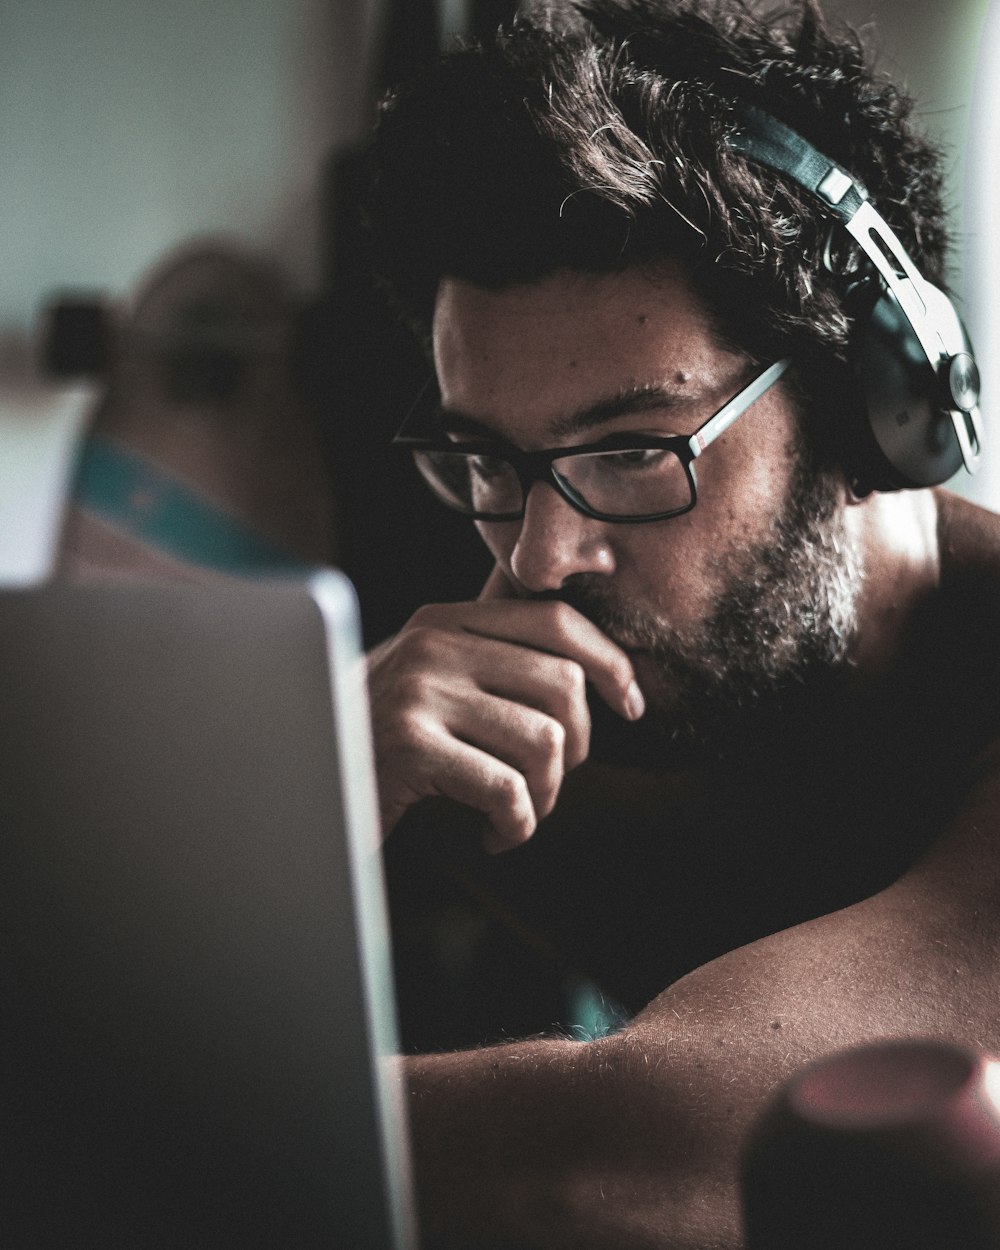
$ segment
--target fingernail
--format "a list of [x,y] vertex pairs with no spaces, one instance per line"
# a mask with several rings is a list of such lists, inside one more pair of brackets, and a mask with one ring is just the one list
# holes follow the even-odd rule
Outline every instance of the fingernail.
[[626,709],[629,719],[635,720],[640,718],[644,714],[645,708],[645,701],[641,691],[636,682],[634,680],[630,685],[626,697]]

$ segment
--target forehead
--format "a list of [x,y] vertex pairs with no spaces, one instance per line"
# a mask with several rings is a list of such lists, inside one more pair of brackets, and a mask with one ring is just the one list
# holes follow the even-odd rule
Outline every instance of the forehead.
[[632,389],[660,386],[676,396],[679,409],[689,400],[692,407],[728,389],[744,362],[716,342],[705,310],[680,266],[665,266],[654,271],[633,269],[611,274],[560,272],[537,282],[493,291],[448,277],[440,283],[433,326],[435,364],[444,409],[475,418],[526,446],[575,412]]

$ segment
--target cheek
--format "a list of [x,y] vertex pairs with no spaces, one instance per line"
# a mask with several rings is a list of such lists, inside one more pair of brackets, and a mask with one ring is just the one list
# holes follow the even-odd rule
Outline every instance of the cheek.
[[616,536],[614,592],[624,606],[631,606],[652,619],[678,624],[697,614],[712,593],[711,558],[712,536],[707,532],[706,515],[695,511],[674,519],[637,526],[622,526]]
[[774,518],[781,514],[792,478],[795,454],[792,445],[775,431],[773,437],[765,440],[756,448],[748,447],[743,454],[706,466],[698,481],[698,504],[696,510],[711,528],[719,545],[750,546],[768,539]]

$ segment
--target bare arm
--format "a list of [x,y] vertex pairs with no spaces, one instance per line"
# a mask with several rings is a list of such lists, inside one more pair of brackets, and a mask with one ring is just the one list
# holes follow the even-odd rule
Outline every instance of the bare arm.
[[409,1061],[418,1180],[429,1249],[440,1246],[597,1250],[736,1247],[740,1242],[735,1163],[743,1135],[772,1092],[803,1063],[838,1048],[885,1036],[922,1035],[962,1040],[994,1051],[1000,1047],[1000,883],[995,836],[1000,810],[1000,750],[992,751],[962,810],[925,859],[900,882],[867,901],[735,951],[692,973],[665,991],[620,1034],[589,1044],[546,1039],[449,1056],[426,1056]]

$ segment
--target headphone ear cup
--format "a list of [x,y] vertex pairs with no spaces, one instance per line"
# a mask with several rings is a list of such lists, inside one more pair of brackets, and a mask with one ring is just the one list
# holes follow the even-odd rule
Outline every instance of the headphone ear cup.
[[939,395],[940,383],[899,303],[878,278],[871,278],[853,296],[855,323],[852,354],[859,395],[858,428],[850,470],[863,491],[929,487],[946,481],[962,466],[962,454],[948,413]]

